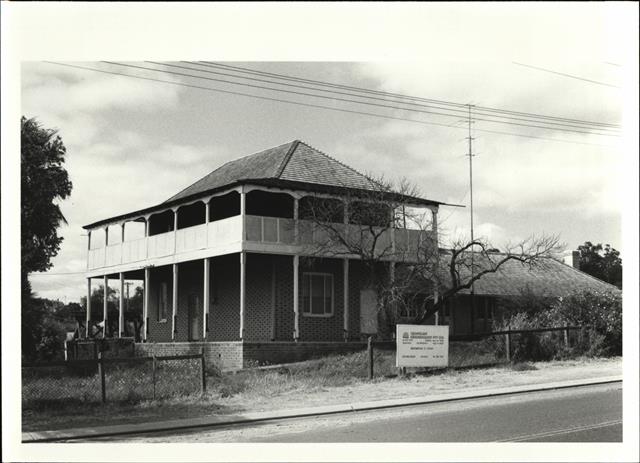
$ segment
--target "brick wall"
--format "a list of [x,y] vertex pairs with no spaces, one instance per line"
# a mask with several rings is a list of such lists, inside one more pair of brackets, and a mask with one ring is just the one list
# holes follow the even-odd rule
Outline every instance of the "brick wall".
[[275,341],[292,341],[294,328],[293,295],[293,260],[292,256],[281,256],[272,256],[275,263],[276,281],[276,292],[275,296],[276,316],[276,324]]
[[[172,290],[172,266],[163,266],[150,269],[149,288],[149,299],[148,316],[149,322],[148,339],[155,341],[171,341],[171,312]],[[166,282],[168,291],[167,296],[167,313],[166,321],[159,320],[159,300],[162,282]]]
[[356,342],[277,342],[257,343],[245,342],[243,346],[244,367],[253,366],[257,363],[260,365],[287,363],[305,360],[325,356],[331,354],[337,354],[361,351],[366,349],[366,343]]
[[211,258],[210,281],[210,303],[209,326],[206,341],[235,341],[239,340],[240,315],[239,310],[239,290],[240,266],[239,253]]
[[[248,254],[246,264],[246,287],[244,341],[293,341],[294,318],[293,309],[293,265],[291,256],[260,254]],[[300,341],[344,342],[343,319],[344,308],[343,267],[342,259],[301,259],[299,278],[300,321]],[[239,279],[240,265],[238,253],[212,258],[210,272],[210,306],[208,328],[205,342],[239,341],[240,312],[239,307]],[[203,307],[203,260],[179,264],[178,291],[177,330],[175,342],[202,341]],[[171,307],[173,283],[172,266],[151,268],[150,280],[149,327],[149,342],[171,342],[172,312]],[[330,317],[306,317],[303,312],[303,274],[310,271],[333,274],[334,294],[334,311]],[[365,278],[363,266],[358,261],[350,261],[349,279],[349,340],[360,340],[359,327],[360,292]],[[166,283],[168,292],[167,322],[158,321],[159,301],[162,281]],[[191,319],[189,315],[189,307],[193,307]]]
[[243,339],[247,341],[268,341],[272,339],[273,319],[273,306],[275,301],[273,300],[274,284],[273,276],[276,263],[272,255],[262,254],[247,254],[246,269],[244,333]]
[[242,342],[194,342],[158,343],[136,343],[135,348],[135,352],[136,356],[149,356],[154,355],[158,356],[185,355],[199,354],[203,346],[205,350],[205,360],[207,364],[223,370],[236,370],[242,368],[243,347]]

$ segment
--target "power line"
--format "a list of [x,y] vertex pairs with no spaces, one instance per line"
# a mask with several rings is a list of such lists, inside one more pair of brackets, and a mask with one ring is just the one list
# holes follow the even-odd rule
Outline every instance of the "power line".
[[[465,110],[423,104],[399,100],[386,97],[379,97],[347,92],[343,92],[330,89],[319,88],[306,85],[299,85],[276,81],[232,74],[205,69],[201,69],[173,64],[151,61],[147,61],[147,63],[163,66],[230,77],[249,80],[259,82],[304,89],[354,97],[359,98],[363,98],[399,104],[452,112],[455,114],[446,114],[451,117],[462,115],[467,115]],[[567,124],[558,122],[548,122],[545,120],[507,116],[503,116],[494,114],[479,112],[475,113],[489,117],[518,121],[539,123],[557,126],[596,130],[609,130],[614,129],[609,127],[586,127],[584,125]],[[483,119],[488,122],[502,123],[504,121],[496,120],[498,121]],[[186,62],[199,66],[207,66],[209,65],[191,62]],[[233,84],[244,85],[236,82],[232,82]],[[367,91],[368,94],[374,91]],[[280,88],[275,90],[282,91]],[[432,113],[435,114],[443,114],[441,113]]]
[[83,274],[86,272],[72,272],[52,273],[43,273],[37,272],[39,273],[30,273],[29,276],[55,276],[70,275],[74,275]]
[[[101,69],[63,63],[48,61],[43,62],[50,64],[107,74],[172,85],[214,92],[247,97],[269,101],[278,102],[300,106],[322,109],[346,113],[362,115],[386,119],[403,121],[426,125],[431,125],[444,127],[452,129],[464,130],[464,128],[451,126],[447,124],[399,117],[346,109],[275,98],[222,89],[207,87],[191,84],[129,74]],[[512,136],[530,138],[535,138],[549,141],[605,147],[612,147],[608,145],[570,140],[533,136],[510,132],[500,132],[476,128],[477,132],[495,133]]]
[[[106,61],[103,63],[124,67],[160,73],[223,83],[244,86],[259,89],[287,93],[301,96],[305,96],[349,103],[353,103],[390,109],[394,109],[433,115],[438,115],[448,117],[459,117],[444,113],[407,108],[390,105],[360,101],[343,98],[296,91],[232,81],[172,71],[164,70],[129,64]],[[524,124],[506,121],[494,121],[477,117],[473,120],[485,122],[504,124],[557,131],[613,137],[617,137],[619,135],[578,130],[566,129],[529,124]]]
[[[420,101],[456,107],[465,113],[466,104],[451,102],[443,100],[438,100],[381,91],[315,80],[256,70],[253,69],[206,61],[201,63],[187,61],[187,63],[211,67],[219,67],[232,69],[236,72],[240,72],[255,75],[264,75],[290,81],[313,83],[312,84],[330,87],[347,89],[362,92],[399,98],[415,101]],[[481,106],[476,106],[476,113],[488,112],[524,116],[539,119],[545,119],[558,121],[578,123],[587,125],[604,126],[615,128],[620,128],[619,124],[614,124],[581,120],[556,116],[543,115]]]
[[575,79],[592,83],[609,87],[620,88],[618,86],[589,79],[573,75],[555,71],[535,66],[525,64],[516,62],[513,62],[513,64],[529,68],[562,76]]

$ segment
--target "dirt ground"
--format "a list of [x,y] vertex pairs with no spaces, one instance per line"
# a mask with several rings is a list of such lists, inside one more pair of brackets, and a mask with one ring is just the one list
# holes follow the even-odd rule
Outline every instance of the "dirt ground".
[[[383,377],[370,381],[365,379],[341,386],[318,386],[301,389],[284,390],[278,394],[261,392],[259,387],[227,397],[216,395],[183,397],[164,401],[152,401],[129,405],[99,404],[58,412],[52,410],[35,413],[23,411],[23,431],[48,430],[88,426],[157,421],[213,415],[240,415],[244,413],[362,402],[389,399],[418,397],[464,391],[481,391],[498,387],[529,385],[560,381],[622,375],[622,358],[604,359],[583,359],[498,366],[479,369],[434,371],[430,373],[410,375],[404,378],[392,377]],[[264,376],[266,381],[274,377]]]
[[479,391],[501,387],[538,384],[551,382],[622,375],[622,358],[609,359],[592,359],[527,363],[532,369],[519,371],[505,367],[498,367],[457,371],[447,371],[440,374],[416,375],[405,378],[383,378],[370,382],[365,382],[339,387],[328,388],[311,393],[306,393],[302,396],[296,392],[270,397],[256,397],[249,394],[239,394],[226,400],[224,405],[231,408],[244,407],[253,411],[262,411],[297,408],[401,398],[418,397],[471,390]]

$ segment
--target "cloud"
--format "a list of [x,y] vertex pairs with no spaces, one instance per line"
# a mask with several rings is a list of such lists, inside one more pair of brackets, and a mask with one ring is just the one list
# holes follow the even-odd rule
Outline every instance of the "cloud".
[[[60,67],[46,63],[28,63],[23,66],[23,72],[29,76],[23,82],[23,108],[42,107],[42,102],[47,101],[47,107],[53,114],[68,115],[78,112],[88,113],[113,109],[131,108],[140,111],[153,111],[160,107],[171,107],[177,105],[182,89],[178,86],[172,86],[164,84],[154,84],[146,81],[109,74],[101,74],[85,70]],[[68,63],[92,68],[116,70],[113,66],[109,67],[100,63]],[[126,69],[127,74],[144,75],[144,72]],[[163,80],[178,81],[169,76]]]

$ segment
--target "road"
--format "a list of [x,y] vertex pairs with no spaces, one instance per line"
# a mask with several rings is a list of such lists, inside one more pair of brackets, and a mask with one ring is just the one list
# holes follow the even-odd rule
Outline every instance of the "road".
[[518,394],[486,399],[472,399],[454,402],[373,411],[276,421],[184,432],[111,438],[101,440],[137,442],[351,442],[622,442],[622,382],[532,393]]

